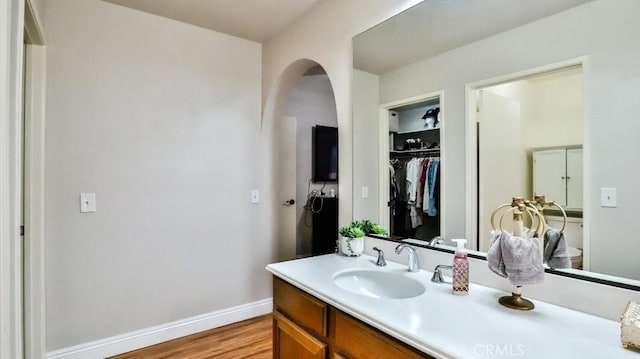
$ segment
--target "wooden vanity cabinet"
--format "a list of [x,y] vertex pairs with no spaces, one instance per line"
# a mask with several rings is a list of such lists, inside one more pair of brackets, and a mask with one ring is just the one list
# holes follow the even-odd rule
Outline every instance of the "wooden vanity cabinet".
[[274,276],[273,285],[274,298],[273,353],[274,359],[329,359],[412,358],[433,358],[425,354],[325,303]]
[[276,311],[274,314],[274,330],[273,334],[274,338],[274,358],[302,358],[325,359],[327,354],[327,345],[289,320],[283,315]]

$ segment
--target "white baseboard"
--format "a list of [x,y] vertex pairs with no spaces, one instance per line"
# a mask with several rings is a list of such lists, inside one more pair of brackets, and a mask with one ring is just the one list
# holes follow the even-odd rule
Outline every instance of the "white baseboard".
[[103,358],[123,353],[207,330],[272,312],[273,300],[267,299],[180,320],[120,335],[62,349],[47,353],[47,359],[78,359]]

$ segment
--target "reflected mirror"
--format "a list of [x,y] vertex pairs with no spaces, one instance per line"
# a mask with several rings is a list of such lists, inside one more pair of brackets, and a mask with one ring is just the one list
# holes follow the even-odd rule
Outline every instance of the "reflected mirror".
[[[532,199],[539,194],[561,206],[567,212],[567,221],[555,206],[547,206],[543,212],[550,227],[565,227],[573,268],[562,270],[637,285],[640,278],[640,251],[632,225],[640,214],[640,189],[635,180],[640,177],[640,122],[635,119],[640,110],[640,44],[634,35],[640,33],[640,2],[632,0],[549,0],[532,2],[521,0],[427,0],[354,38],[353,120],[354,132],[354,218],[374,219],[391,229],[393,235],[428,241],[437,236],[469,239],[472,248],[485,253],[490,239],[492,210],[516,196]],[[437,196],[429,197],[429,172],[417,177],[416,197],[422,189],[421,203],[412,193],[397,193],[406,188],[407,168],[411,174],[414,165],[407,166],[415,157],[422,160],[419,174],[437,157],[439,164],[434,189]],[[431,216],[424,204],[425,195],[437,205],[437,215]],[[419,215],[423,223],[412,222]]]

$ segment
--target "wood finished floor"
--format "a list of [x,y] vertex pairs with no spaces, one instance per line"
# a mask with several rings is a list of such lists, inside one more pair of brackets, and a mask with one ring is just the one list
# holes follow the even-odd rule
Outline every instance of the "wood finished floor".
[[206,359],[210,358],[223,359],[237,359],[241,358],[264,359],[272,359],[272,314],[262,316],[173,340],[112,357],[109,359],[163,359],[167,358],[184,359]]

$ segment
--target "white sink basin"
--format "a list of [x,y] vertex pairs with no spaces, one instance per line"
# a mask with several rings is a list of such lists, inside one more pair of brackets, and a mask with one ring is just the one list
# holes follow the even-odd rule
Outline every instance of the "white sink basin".
[[350,292],[369,297],[374,298],[401,299],[419,296],[425,292],[425,287],[419,282],[402,274],[389,272],[360,269],[354,269],[336,273],[333,277],[333,282],[340,288]]

